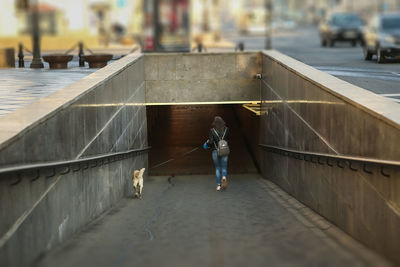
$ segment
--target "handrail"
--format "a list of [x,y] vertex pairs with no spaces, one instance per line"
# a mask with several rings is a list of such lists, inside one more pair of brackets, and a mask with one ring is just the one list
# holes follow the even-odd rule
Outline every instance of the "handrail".
[[258,145],[264,149],[269,150],[273,152],[282,154],[296,158],[301,160],[310,161],[314,163],[318,163],[322,165],[326,164],[319,159],[325,159],[328,166],[335,166],[328,160],[335,160],[338,167],[343,168],[345,167],[341,163],[345,162],[349,162],[349,168],[354,171],[358,170],[351,163],[358,163],[364,165],[363,170],[370,175],[373,172],[366,169],[366,165],[376,165],[381,167],[381,173],[383,176],[390,177],[390,175],[384,172],[384,167],[400,167],[400,161],[386,160],[371,158],[359,157],[344,155],[338,155],[305,151],[290,149],[278,146],[269,145],[263,144]]
[[[75,172],[81,169],[86,169],[90,167],[95,167],[100,165],[125,159],[132,155],[141,153],[146,152],[152,148],[150,147],[143,147],[145,148],[127,150],[127,151],[111,153],[79,159],[62,161],[41,163],[35,164],[31,164],[19,166],[15,166],[3,168],[0,169],[0,176],[4,176],[5,174],[16,173],[20,173],[30,171],[38,171],[36,178],[31,180],[36,180],[40,176],[39,171],[45,169],[53,169],[54,171],[52,175],[46,177],[51,177],[55,175],[55,168],[66,168],[68,169],[59,173],[64,174],[68,173],[71,169]],[[95,161],[95,165],[91,166],[89,165]],[[77,168],[72,169],[72,168],[77,166]]]

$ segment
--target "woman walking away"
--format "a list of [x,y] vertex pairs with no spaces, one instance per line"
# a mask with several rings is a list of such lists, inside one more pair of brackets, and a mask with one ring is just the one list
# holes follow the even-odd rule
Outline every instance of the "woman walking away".
[[219,191],[222,189],[226,189],[227,185],[227,165],[228,161],[229,147],[227,142],[230,136],[229,129],[225,124],[224,120],[220,117],[216,116],[212,124],[212,128],[210,129],[209,140],[206,141],[203,146],[204,149],[211,148],[212,150],[212,158],[214,162],[216,173],[217,186],[216,190]]

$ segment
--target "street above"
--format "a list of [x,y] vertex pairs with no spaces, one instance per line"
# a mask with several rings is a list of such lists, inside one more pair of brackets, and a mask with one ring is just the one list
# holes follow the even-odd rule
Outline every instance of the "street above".
[[[391,60],[384,64],[378,64],[374,56],[371,61],[365,61],[363,57],[363,52],[362,48],[359,44],[355,47],[348,43],[344,42],[337,42],[334,47],[322,47],[320,41],[317,28],[309,26],[305,27],[300,27],[275,34],[272,43],[272,48],[277,50],[306,64],[310,65],[314,67],[360,87],[390,98],[394,101],[400,102],[400,62],[397,60]],[[244,42],[246,50],[263,50],[265,46],[265,36],[258,35],[239,36],[235,35],[226,36],[231,42]]]

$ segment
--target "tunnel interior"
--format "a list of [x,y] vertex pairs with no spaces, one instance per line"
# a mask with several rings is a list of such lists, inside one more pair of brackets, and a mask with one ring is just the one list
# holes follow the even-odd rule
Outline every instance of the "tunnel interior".
[[229,141],[230,151],[228,166],[228,174],[253,173],[259,173],[259,155],[258,151],[259,129],[259,116],[238,104],[222,104],[216,105],[163,105],[147,106],[147,116],[148,138],[149,144],[152,148],[149,155],[149,175],[176,175],[199,174],[212,174],[215,172],[210,149],[206,150],[202,148],[203,143],[209,138],[209,133],[214,116],[221,116],[225,121],[230,130],[231,136]]

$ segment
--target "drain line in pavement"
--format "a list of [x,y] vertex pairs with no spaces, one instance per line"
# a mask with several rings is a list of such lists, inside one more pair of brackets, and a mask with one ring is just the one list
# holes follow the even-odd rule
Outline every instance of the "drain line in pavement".
[[[150,228],[150,225],[156,221],[159,217],[161,214],[161,207],[160,203],[161,199],[163,196],[174,184],[171,179],[175,177],[174,176],[173,174],[167,178],[169,184],[167,188],[166,187],[162,193],[157,197],[156,202],[157,208],[156,206],[156,211],[152,218],[147,220],[144,225],[143,227],[144,231],[148,233],[148,238],[147,240],[130,243],[125,246],[122,250],[120,255],[117,260],[114,266],[117,267],[121,266],[123,260],[128,250],[134,246],[139,244],[144,243],[150,242],[154,240],[154,235]],[[175,157],[151,167],[150,169],[153,169],[159,167],[177,159],[187,156],[187,155],[192,153],[199,149],[201,147],[194,147],[194,148],[176,157]]]
[[157,221],[157,220],[161,214],[161,200],[162,198],[165,194],[174,184],[171,179],[175,177],[172,175],[168,177],[168,185],[160,194],[157,198],[156,201],[156,210],[153,216],[149,219],[147,219],[143,227],[144,231],[148,233],[148,239],[146,240],[129,243],[123,248],[114,266],[117,267],[121,266],[122,263],[124,258],[125,258],[126,254],[133,246],[138,245],[143,243],[147,243],[153,241],[155,237],[150,227],[151,224]]

